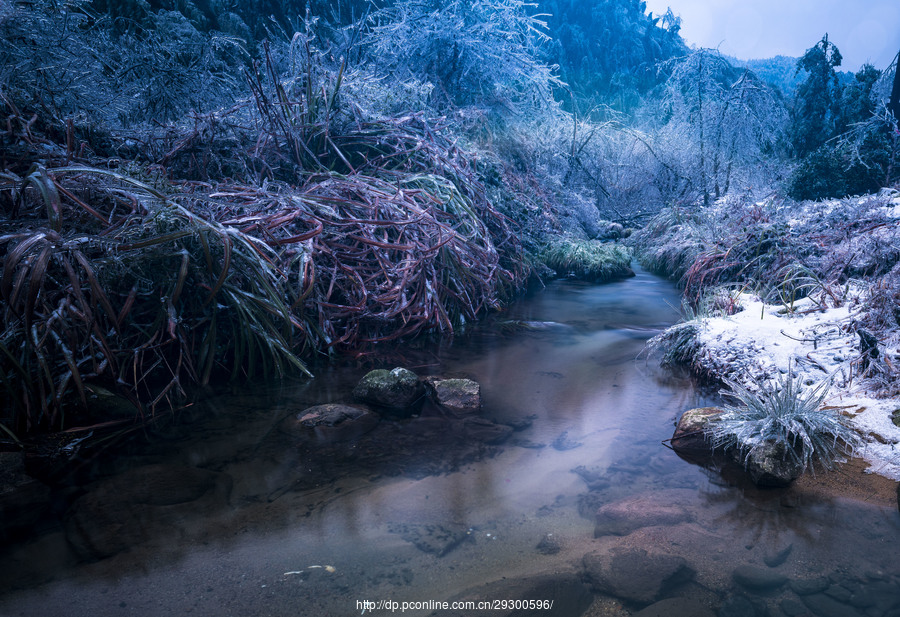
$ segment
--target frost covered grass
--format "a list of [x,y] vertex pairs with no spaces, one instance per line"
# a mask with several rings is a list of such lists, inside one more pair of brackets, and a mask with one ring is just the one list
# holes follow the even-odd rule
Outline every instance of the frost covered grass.
[[660,353],[662,365],[667,367],[682,366],[691,366],[697,354],[699,346],[698,338],[699,334],[699,324],[693,321],[688,321],[671,327],[649,340],[647,346],[650,351]]
[[852,279],[885,276],[900,260],[900,245],[897,241],[896,192],[884,191],[877,195],[825,202],[792,204],[770,199],[759,202],[737,197],[723,199],[708,207],[689,209],[674,207],[662,211],[643,229],[633,235],[630,240],[642,265],[652,271],[677,281],[685,290],[686,298],[697,306],[711,289],[726,284],[746,284],[771,300],[788,304],[820,290],[834,296],[835,290]]
[[900,337],[895,329],[882,331],[877,340],[878,356],[865,363],[858,332],[866,316],[865,288],[851,286],[839,307],[822,308],[809,297],[795,303],[793,313],[780,304],[768,304],[752,294],[744,294],[739,299],[741,311],[731,314],[709,314],[669,329],[651,340],[648,345],[666,360],[686,366],[705,379],[748,392],[754,395],[767,391],[781,391],[779,384],[789,375],[793,375],[796,393],[800,386],[814,390],[827,381],[831,386],[825,403],[846,418],[846,423],[867,443],[856,452],[870,463],[870,471],[900,480],[900,428],[891,421],[892,413],[900,407],[894,387],[899,379],[895,368],[900,364]]
[[[0,409],[0,423],[18,435],[66,428],[89,412],[87,385],[100,384],[131,400],[142,413],[171,408],[191,386],[204,385],[217,375],[238,378],[306,370],[300,357],[336,351],[362,352],[377,342],[432,331],[448,333],[500,304],[524,284],[528,269],[509,220],[495,208],[467,155],[419,115],[358,124],[352,132],[329,131],[327,115],[300,119],[310,101],[275,104],[272,92],[259,91],[260,136],[230,154],[276,175],[256,184],[252,178],[174,182],[138,166],[113,172],[116,162],[96,158],[92,164],[70,164],[71,152],[28,127],[18,109],[10,109],[9,126],[24,127],[18,138],[21,159],[0,172],[0,220],[7,232],[0,239],[0,378],[8,395]],[[177,146],[188,154],[203,137],[191,134]]]
[[785,455],[805,470],[816,464],[830,470],[841,457],[851,456],[862,447],[862,439],[836,408],[822,408],[829,394],[830,382],[826,379],[806,389],[790,370],[786,374],[764,383],[754,392],[737,381],[725,380],[731,391],[723,393],[737,403],[724,405],[724,412],[708,423],[705,432],[713,447],[736,448],[740,451],[742,460],[747,460],[755,450],[772,443],[784,445]]
[[631,250],[624,245],[607,243],[591,240],[558,239],[551,241],[541,256],[545,264],[560,276],[570,276],[587,281],[598,282],[633,276],[634,274],[630,267],[632,257]]

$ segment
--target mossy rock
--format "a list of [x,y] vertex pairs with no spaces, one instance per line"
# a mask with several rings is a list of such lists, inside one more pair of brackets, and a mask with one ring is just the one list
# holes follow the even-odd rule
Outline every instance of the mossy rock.
[[899,427],[900,427],[900,407],[892,412],[891,419],[894,424]]
[[467,379],[446,379],[430,378],[425,381],[435,403],[445,410],[457,415],[467,415],[480,413],[482,405],[480,391],[480,386],[477,382]]
[[[804,467],[802,463],[790,457],[787,450],[788,446],[782,441],[768,441],[751,449],[744,460],[744,464],[752,480],[757,486],[766,487],[785,487],[789,485],[804,472]],[[733,453],[737,461],[741,460],[741,455],[737,449]]]
[[383,369],[376,369],[366,374],[352,391],[354,398],[359,401],[396,414],[408,415],[414,412],[416,407],[421,403],[425,390],[424,386],[415,373],[402,367],[398,367],[391,370]]

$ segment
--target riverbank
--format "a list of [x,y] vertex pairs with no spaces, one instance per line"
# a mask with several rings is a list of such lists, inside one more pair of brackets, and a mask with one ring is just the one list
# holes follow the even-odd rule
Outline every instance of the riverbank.
[[644,261],[680,280],[686,292],[688,319],[652,340],[649,347],[660,351],[665,363],[686,365],[698,376],[718,385],[731,380],[753,390],[779,375],[791,375],[810,389],[827,381],[830,390],[825,404],[839,410],[867,442],[859,455],[869,464],[868,471],[900,481],[900,399],[897,386],[900,375],[900,260],[900,196],[890,191],[877,196],[791,205],[771,203],[721,203],[707,211],[685,213],[678,223],[673,222],[673,211],[665,214],[669,227],[651,224],[641,240]]

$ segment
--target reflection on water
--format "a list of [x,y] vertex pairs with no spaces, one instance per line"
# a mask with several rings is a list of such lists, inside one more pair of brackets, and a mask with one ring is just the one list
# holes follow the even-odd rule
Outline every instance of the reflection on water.
[[[895,557],[900,522],[895,510],[789,490],[759,491],[682,461],[663,445],[681,411],[708,403],[690,384],[638,356],[647,338],[677,319],[677,294],[666,282],[641,272],[635,278],[601,287],[563,281],[511,307],[499,318],[450,343],[408,345],[393,354],[421,375],[467,376],[481,383],[485,417],[517,429],[504,443],[473,442],[460,432],[460,423],[427,410],[413,420],[384,420],[362,439],[313,450],[277,430],[280,420],[313,404],[343,401],[368,366],[321,366],[314,381],[284,386],[258,387],[215,397],[195,407],[196,420],[165,428],[107,466],[110,477],[79,491],[58,494],[58,521],[47,521],[34,537],[0,553],[0,613],[15,615],[225,615],[361,615],[361,600],[444,601],[485,583],[569,572],[593,586],[596,614],[627,615],[666,597],[683,597],[726,615],[898,615],[900,575]],[[141,493],[134,484],[153,486]]]

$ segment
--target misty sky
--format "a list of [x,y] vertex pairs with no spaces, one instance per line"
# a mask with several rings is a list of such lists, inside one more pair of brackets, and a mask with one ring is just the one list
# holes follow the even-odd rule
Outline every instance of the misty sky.
[[675,14],[682,17],[682,35],[689,44],[701,47],[719,48],[722,53],[742,59],[764,58],[779,55],[798,56],[821,39],[826,31],[843,56],[842,70],[856,70],[867,60],[880,69],[886,68],[900,50],[900,0],[646,0],[648,10],[660,16],[670,6]]

